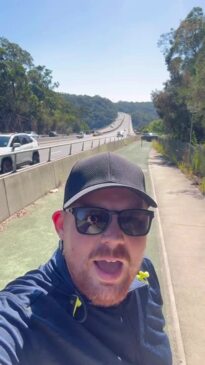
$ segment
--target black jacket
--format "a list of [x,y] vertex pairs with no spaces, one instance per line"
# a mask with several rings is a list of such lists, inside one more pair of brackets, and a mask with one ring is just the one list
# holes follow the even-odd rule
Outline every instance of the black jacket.
[[[162,303],[158,281],[152,264],[149,259],[144,259],[142,269],[150,272],[149,285],[135,279],[126,298],[120,305],[107,308],[98,307],[93,305],[84,297],[78,293],[71,279],[61,252],[59,248],[48,263],[9,284],[0,294],[0,365],[7,365],[99,365],[172,365],[171,354],[168,338],[163,331],[164,321],[161,309]],[[80,305],[76,309],[76,303]]]

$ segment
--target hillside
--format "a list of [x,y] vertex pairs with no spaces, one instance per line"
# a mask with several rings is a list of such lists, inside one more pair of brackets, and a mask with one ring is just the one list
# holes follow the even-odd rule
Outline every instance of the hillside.
[[153,120],[158,118],[158,116],[152,102],[133,102],[119,101],[116,105],[118,111],[127,113],[131,115],[134,128],[140,129],[144,126],[148,124]]
[[95,129],[103,127],[111,123],[116,117],[118,112],[124,112],[130,114],[132,118],[133,124],[135,128],[141,128],[145,125],[150,123],[151,120],[158,118],[152,102],[131,102],[121,101],[114,103],[108,99],[97,96],[92,97],[85,95],[77,95],[69,94],[63,93],[65,94],[60,94],[64,100],[69,102],[79,113],[79,118],[87,124],[90,129]]
[[108,99],[99,96],[75,95],[56,92],[58,86],[58,82],[53,82],[52,71],[43,66],[34,64],[32,56],[17,44],[9,42],[6,38],[0,37],[0,132],[6,132],[32,130],[40,134],[47,133],[53,129],[60,133],[70,133],[82,130],[96,129],[101,128],[109,124],[116,118],[118,111],[125,112],[131,114],[135,128],[141,127],[157,117],[152,103],[134,103],[124,102],[114,103]]

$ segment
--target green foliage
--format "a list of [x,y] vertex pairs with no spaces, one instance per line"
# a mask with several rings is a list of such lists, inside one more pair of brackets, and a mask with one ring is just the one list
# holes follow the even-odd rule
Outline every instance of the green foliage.
[[204,194],[205,196],[205,176],[203,179],[202,177],[201,183],[200,181],[199,187],[203,195]]
[[166,151],[163,145],[159,142],[155,140],[152,142],[152,144],[153,148],[159,153],[163,156],[167,157],[165,156],[167,156]]
[[65,103],[62,99],[54,90],[59,84],[52,82],[52,72],[44,66],[34,66],[32,57],[29,53],[22,49],[17,44],[9,42],[6,38],[0,38],[0,128],[1,132],[12,131],[34,130],[40,133],[48,132],[51,129],[56,129],[57,125],[59,131],[64,131],[72,130],[72,124],[77,120],[77,112],[69,103]]
[[140,130],[145,126],[146,126],[153,120],[157,118],[157,114],[152,102],[133,102],[119,101],[116,105],[118,111],[127,113],[131,115],[134,128],[140,129]]
[[190,146],[190,144],[181,142],[181,141],[166,137],[160,137],[158,141],[153,141],[153,147],[160,153],[171,161],[184,173],[189,177],[197,176],[197,181],[199,181],[205,177],[205,145]]
[[195,7],[180,24],[176,30],[172,29],[169,33],[162,35],[158,44],[161,48],[164,54],[167,67],[170,74],[170,79],[165,84],[163,91],[154,91],[152,94],[152,99],[158,113],[164,122],[166,132],[175,138],[185,142],[189,142],[191,133],[191,142],[196,144],[205,141],[205,65],[204,61],[205,57],[205,18],[201,8]]
[[200,153],[198,149],[195,149],[192,159],[192,164],[193,172],[196,173],[199,171],[200,167]]
[[164,123],[162,119],[156,119],[152,121],[145,127],[147,132],[151,132],[161,135],[159,134],[163,134],[165,132]]
[[53,82],[52,71],[41,65],[35,66],[32,58],[30,54],[18,45],[10,42],[4,38],[0,38],[0,131],[5,132],[33,130],[39,133],[47,133],[51,130],[56,130],[61,133],[79,132],[81,130],[87,131],[90,129],[96,129],[101,128],[111,123],[116,118],[118,110],[130,113],[133,117],[134,125],[138,127],[148,123],[157,116],[152,103],[127,103],[125,102],[113,103],[108,99],[97,96],[92,97],[84,95],[79,96],[54,92],[59,83]]
[[193,176],[193,172],[191,166],[184,162],[180,162],[176,164],[178,165],[177,166],[181,171],[181,172],[185,174],[186,176],[191,178]]
[[97,128],[95,129],[101,128],[111,123],[117,116],[117,109],[114,103],[113,103],[108,99],[97,96],[91,97],[86,95],[82,95],[76,96],[78,95],[64,94],[61,94],[62,98],[72,104],[76,109],[78,114],[79,120],[81,120],[85,123],[83,128],[83,124],[81,129],[86,131],[88,128],[92,129]]

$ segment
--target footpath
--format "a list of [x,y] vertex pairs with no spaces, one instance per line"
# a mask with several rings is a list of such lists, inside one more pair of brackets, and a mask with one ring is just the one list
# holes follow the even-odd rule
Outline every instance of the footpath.
[[[205,199],[194,185],[175,167],[169,165],[152,149],[150,143],[146,142],[142,144],[134,143],[117,151],[116,152],[140,165],[144,171],[147,183],[147,189],[157,202],[156,218],[148,239],[148,254],[153,260],[158,272],[163,294],[165,307],[164,311],[167,323],[167,329],[171,342],[173,354],[173,365],[203,365],[205,361],[205,271]],[[44,262],[50,257],[57,244],[57,237],[51,221],[52,213],[62,206],[63,196],[63,187],[51,192],[0,225],[0,290],[9,281]]]
[[152,150],[150,154],[149,163],[150,174],[153,187],[153,192],[158,204],[159,231],[160,233],[162,254],[164,263],[163,268],[167,288],[166,293],[170,303],[168,312],[170,317],[172,334],[175,341],[172,345],[175,352],[175,365],[201,365],[205,364],[205,199],[196,187],[175,167],[166,164],[162,157]]

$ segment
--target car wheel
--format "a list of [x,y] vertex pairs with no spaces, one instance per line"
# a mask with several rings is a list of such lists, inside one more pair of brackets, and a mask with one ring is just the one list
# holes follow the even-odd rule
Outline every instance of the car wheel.
[[32,158],[32,164],[36,164],[40,162],[40,159],[39,152],[34,152]]
[[3,174],[6,173],[11,172],[13,169],[13,164],[11,159],[7,158],[3,160],[2,163],[1,170]]

